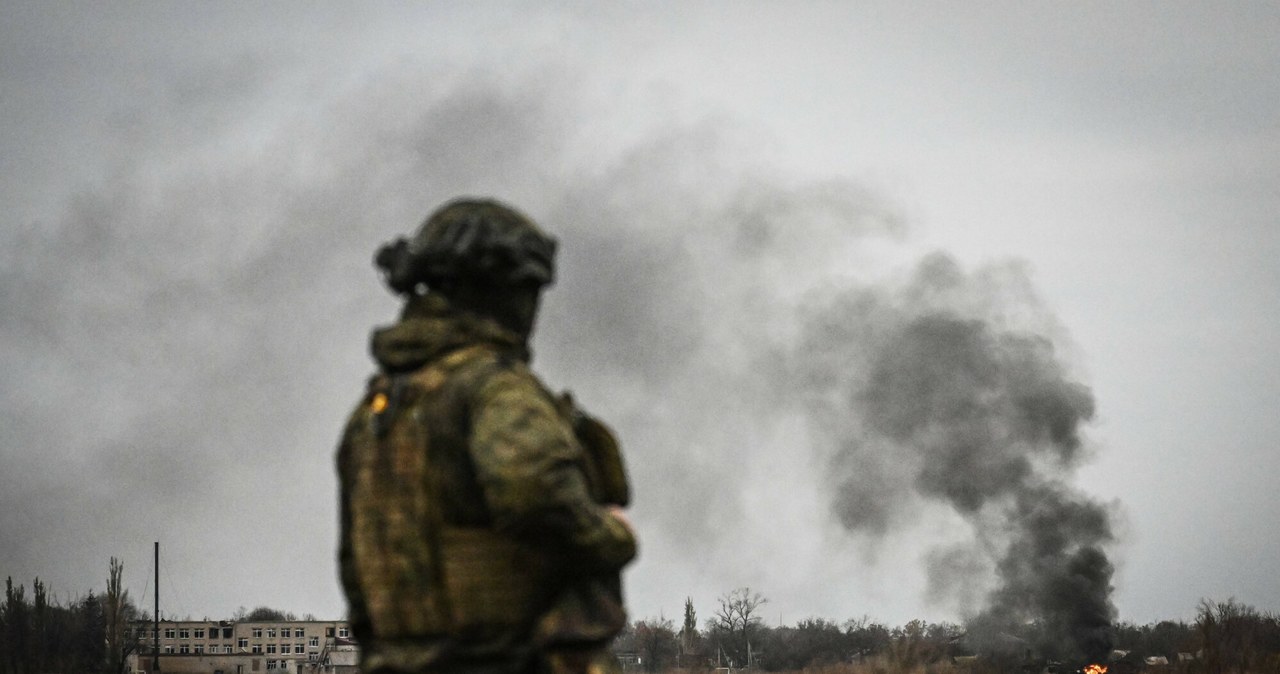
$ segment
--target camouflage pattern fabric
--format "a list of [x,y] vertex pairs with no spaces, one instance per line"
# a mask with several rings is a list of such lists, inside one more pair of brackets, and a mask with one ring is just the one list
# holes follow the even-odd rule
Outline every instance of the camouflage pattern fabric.
[[601,450],[602,424],[587,435],[591,452],[578,439],[583,415],[550,394],[527,366],[528,355],[519,339],[492,321],[451,311],[445,301],[430,294],[410,300],[400,323],[374,333],[371,347],[381,370],[350,417],[338,453],[341,500],[340,564],[351,624],[362,647],[362,669],[367,672],[521,672],[607,668],[604,647],[625,622],[617,572],[636,555],[635,539],[627,528],[600,505],[627,498],[625,474],[615,442]]

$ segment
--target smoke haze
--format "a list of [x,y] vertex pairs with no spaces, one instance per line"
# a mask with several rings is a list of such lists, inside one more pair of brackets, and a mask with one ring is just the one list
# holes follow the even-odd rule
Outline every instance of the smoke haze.
[[[642,558],[625,578],[633,617],[674,616],[688,596],[704,616],[724,592],[747,585],[767,596],[779,622],[809,617],[970,618],[995,630],[1039,618],[1047,651],[1089,651],[1127,586],[1139,621],[1192,609],[1198,595],[1236,596],[1274,606],[1274,573],[1246,560],[1273,559],[1275,542],[1217,525],[1236,512],[1276,513],[1263,481],[1274,470],[1275,328],[1274,127],[1273,31],[1247,12],[1212,12],[1215,29],[1188,40],[1183,16],[1141,22],[1178,49],[1128,41],[1139,17],[1026,11],[943,18],[917,8],[855,12],[789,7],[735,20],[712,11],[542,9],[381,11],[218,5],[114,6],[98,12],[11,2],[2,28],[0,224],[0,573],[26,585],[38,574],[60,598],[101,586],[109,556],[123,557],[133,597],[149,603],[151,541],[162,541],[162,610],[171,615],[226,617],[243,604],[337,617],[335,440],[370,371],[367,333],[397,315],[370,262],[378,244],[411,231],[439,203],[462,194],[495,196],[521,208],[561,239],[559,282],[548,294],[533,345],[536,369],[618,430],[631,467]],[[1125,578],[1117,506],[1089,493],[1141,496],[1138,571]],[[1190,478],[1219,481],[1201,493],[1233,495],[1200,512],[1171,495],[1191,488]],[[1195,559],[1169,568],[1162,541],[1190,526]],[[1178,95],[1186,72],[1197,72],[1195,100]],[[1240,66],[1226,78],[1204,65],[1221,59]],[[1233,100],[1216,83],[1251,93]]]
[[[509,199],[546,223],[563,241],[561,284],[550,293],[535,348],[550,382],[574,387],[582,403],[615,422],[631,450],[641,516],[654,529],[645,544],[685,556],[684,564],[722,555],[736,577],[769,576],[793,553],[793,541],[776,540],[742,560],[729,553],[757,529],[789,526],[808,498],[821,499],[821,459],[784,430],[799,423],[789,402],[804,396],[811,382],[788,381],[794,328],[793,299],[866,263],[868,240],[902,236],[906,227],[896,209],[858,184],[835,180],[796,184],[740,166],[748,156],[729,128],[675,127],[588,166],[574,166],[555,148],[572,145],[572,135],[559,120],[581,114],[555,103],[575,97],[537,86],[500,86],[482,74],[451,86],[422,85],[413,75],[388,73],[289,136],[273,138],[257,161],[210,159],[162,176],[151,176],[145,161],[123,166],[112,182],[79,194],[55,227],[26,229],[10,248],[17,264],[7,270],[6,324],[21,330],[8,353],[13,364],[44,373],[29,385],[45,389],[26,397],[13,388],[12,446],[48,448],[23,454],[28,473],[50,458],[96,457],[81,469],[103,477],[94,493],[69,497],[87,513],[120,521],[139,538],[185,519],[209,537],[187,555],[211,554],[216,539],[246,528],[264,542],[250,560],[280,567],[299,549],[329,560],[326,536],[298,543],[296,514],[256,504],[292,503],[307,513],[329,513],[328,474],[333,433],[362,378],[363,334],[395,313],[367,262],[377,242],[411,230],[430,207],[457,194],[482,193]],[[63,514],[13,528],[14,551],[37,552],[51,528],[89,525]],[[35,499],[27,489],[5,489],[12,506]],[[74,414],[83,424],[58,423],[61,414]],[[42,438],[41,429],[55,429],[68,435]]]
[[[184,580],[211,563],[223,570],[203,577],[223,580],[250,568],[290,569],[301,559],[332,561],[332,448],[339,425],[368,368],[363,341],[369,329],[395,315],[368,261],[379,242],[410,230],[435,204],[459,194],[493,194],[534,214],[563,240],[561,285],[549,295],[535,349],[551,384],[572,386],[585,404],[616,423],[632,451],[635,480],[645,499],[637,514],[654,530],[647,545],[681,551],[688,565],[733,545],[752,527],[756,496],[747,484],[764,470],[789,464],[764,437],[776,433],[781,393],[769,386],[789,316],[786,301],[869,235],[902,233],[896,212],[862,187],[839,181],[796,184],[735,167],[742,151],[729,130],[677,126],[583,166],[568,159],[575,138],[565,121],[583,113],[558,102],[576,98],[538,78],[516,85],[478,72],[455,82],[413,69],[387,72],[265,138],[249,153],[219,151],[246,141],[239,129],[215,127],[178,145],[186,157],[122,153],[108,180],[77,190],[54,221],[8,229],[4,283],[5,371],[21,374],[6,383],[4,500],[5,568],[34,568],[76,537],[103,556],[160,537],[167,568]],[[178,584],[171,613],[228,611],[237,604],[281,604],[296,591],[254,589],[254,595],[182,600],[188,580]],[[323,573],[299,579],[333,612],[332,577]],[[749,573],[767,573],[789,551],[785,545],[749,563]],[[812,489],[814,477],[795,467],[777,499],[789,489]],[[96,577],[92,558],[76,564],[80,578]],[[219,545],[247,537],[258,542],[249,549]],[[144,585],[145,562],[134,561],[132,575]]]

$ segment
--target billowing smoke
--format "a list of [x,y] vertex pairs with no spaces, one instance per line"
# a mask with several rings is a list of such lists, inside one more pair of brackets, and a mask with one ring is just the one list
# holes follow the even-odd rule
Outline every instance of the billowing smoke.
[[[691,558],[716,559],[717,583],[760,577],[766,587],[783,584],[789,542],[762,545],[752,531],[795,530],[787,510],[807,484],[819,483],[842,527],[869,540],[905,535],[928,508],[943,505],[965,530],[926,554],[930,597],[967,614],[976,647],[996,647],[1014,634],[1047,658],[1080,659],[1105,655],[1114,609],[1110,601],[1112,567],[1103,550],[1112,540],[1108,510],[1071,487],[1072,472],[1087,455],[1080,427],[1094,415],[1093,395],[1068,370],[1065,332],[1037,297],[1025,269],[1018,262],[991,264],[969,272],[944,252],[926,255],[901,280],[856,273],[884,236],[903,233],[896,211],[857,185],[845,182],[793,185],[718,168],[704,138],[695,129],[647,144],[593,184],[581,186],[555,216],[567,228],[566,247],[590,258],[591,279],[564,279],[577,306],[551,322],[603,317],[576,327],[591,370],[585,381],[611,383],[588,396],[613,404],[626,438],[639,448],[638,488],[658,488],[658,501],[640,505],[665,537],[686,542]],[[730,562],[744,540],[751,540],[754,564]],[[617,406],[620,392],[635,404]],[[802,432],[787,426],[798,417]]]
[[1095,412],[1090,390],[1072,379],[1055,350],[1053,322],[1038,304],[1018,266],[991,267],[968,275],[947,255],[935,254],[924,259],[905,283],[846,290],[809,309],[804,338],[795,356],[809,393],[806,403],[838,470],[834,512],[849,530],[880,537],[911,517],[921,503],[943,503],[972,530],[972,542],[934,550],[928,557],[932,596],[963,597],[992,570],[997,580],[981,604],[969,607],[974,640],[981,647],[998,647],[1000,639],[1019,636],[1043,656],[1074,660],[1099,658],[1109,650],[1108,631],[1115,612],[1110,600],[1112,566],[1102,548],[1113,539],[1107,509],[1071,488],[1068,481],[1083,452],[1079,426]]

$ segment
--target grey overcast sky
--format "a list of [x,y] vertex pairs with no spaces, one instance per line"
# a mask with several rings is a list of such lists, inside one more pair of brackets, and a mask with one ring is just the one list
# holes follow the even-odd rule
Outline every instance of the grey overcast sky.
[[[161,607],[167,615],[222,618],[247,605],[337,617],[335,439],[370,370],[366,334],[397,311],[369,263],[377,244],[412,229],[434,205],[459,194],[491,194],[519,205],[561,238],[561,282],[548,294],[534,362],[547,381],[616,425],[631,463],[643,552],[626,577],[632,616],[679,618],[686,596],[709,618],[717,596],[746,585],[768,598],[767,620],[960,618],[980,609],[993,558],[982,554],[985,526],[928,497],[903,448],[865,440],[868,368],[911,316],[938,308],[1021,344],[1051,344],[1041,371],[1093,396],[1079,428],[1081,451],[1039,472],[1111,514],[1114,602],[1125,621],[1191,617],[1200,598],[1235,599],[1280,612],[1280,451],[1280,4],[1264,2],[204,3],[1,2],[0,27],[0,573],[26,585],[39,576],[61,600],[104,587],[109,556],[121,557],[134,598],[151,605],[151,541],[162,541]],[[938,550],[970,550],[964,578],[933,575]]]

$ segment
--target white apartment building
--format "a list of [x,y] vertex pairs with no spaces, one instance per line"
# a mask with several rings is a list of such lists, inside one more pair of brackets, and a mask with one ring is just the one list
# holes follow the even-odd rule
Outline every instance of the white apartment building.
[[[159,671],[169,674],[354,674],[358,660],[358,648],[345,621],[160,621],[159,626]],[[152,674],[157,663],[155,648],[155,623],[136,624],[141,640],[140,652],[130,657],[130,669],[137,674]]]

